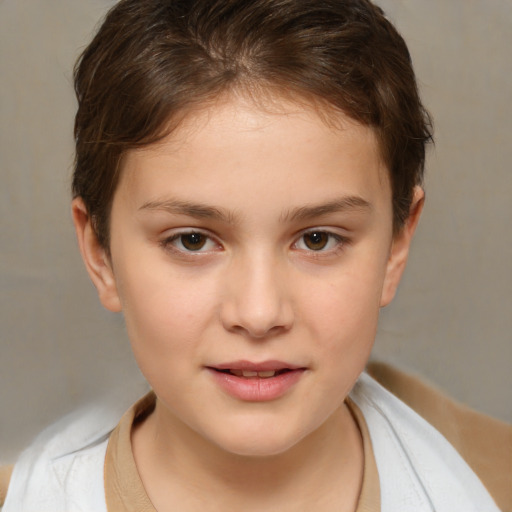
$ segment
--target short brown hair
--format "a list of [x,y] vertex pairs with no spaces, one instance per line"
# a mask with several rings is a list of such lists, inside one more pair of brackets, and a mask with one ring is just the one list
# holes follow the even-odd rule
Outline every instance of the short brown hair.
[[75,122],[76,154],[72,194],[82,197],[94,224],[100,243],[109,248],[109,214],[121,167],[122,158],[127,150],[153,143],[171,131],[180,116],[190,108],[231,90],[263,91],[273,88],[326,104],[376,131],[383,158],[389,170],[393,196],[393,226],[396,233],[408,217],[414,185],[422,183],[426,143],[432,140],[430,117],[421,104],[408,49],[403,39],[377,6],[365,0],[121,0],[107,15],[100,29],[75,66],[75,90],[79,102]]

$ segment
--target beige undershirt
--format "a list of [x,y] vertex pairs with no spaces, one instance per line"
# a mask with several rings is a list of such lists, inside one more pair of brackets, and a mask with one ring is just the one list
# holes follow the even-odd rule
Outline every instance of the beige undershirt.
[[[105,462],[105,485],[107,508],[108,512],[156,512],[144,488],[136,467],[131,446],[131,434],[132,426],[147,417],[153,410],[155,406],[155,395],[151,392],[138,402],[125,414],[116,428],[112,433],[109,440]],[[360,410],[351,400],[347,400],[347,404],[356,420],[362,436],[364,453],[364,471],[361,491],[356,512],[380,512],[380,489],[377,469],[370,438],[365,420]]]
[[3,506],[5,499],[12,472],[14,467],[12,464],[8,466],[1,466],[0,469],[0,508]]

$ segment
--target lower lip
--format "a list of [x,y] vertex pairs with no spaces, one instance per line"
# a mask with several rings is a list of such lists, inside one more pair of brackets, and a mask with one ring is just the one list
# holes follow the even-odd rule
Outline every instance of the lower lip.
[[227,373],[220,372],[209,368],[211,375],[223,391],[236,398],[244,401],[261,402],[275,400],[283,396],[300,380],[304,373],[305,369],[299,369],[293,370],[268,378],[259,378],[261,377],[248,378],[240,377]]

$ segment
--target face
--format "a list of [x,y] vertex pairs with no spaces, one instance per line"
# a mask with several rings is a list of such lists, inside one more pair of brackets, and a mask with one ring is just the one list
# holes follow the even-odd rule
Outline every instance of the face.
[[106,308],[123,311],[136,360],[157,396],[161,420],[177,431],[189,432],[229,452],[244,455],[269,455],[283,452],[319,431],[340,406],[366,364],[375,337],[379,308],[391,300],[405,262],[412,227],[393,240],[390,183],[372,130],[340,116],[339,127],[328,126],[314,110],[281,100],[276,108],[262,109],[249,100],[231,99],[191,116],[179,130],[159,143],[128,153],[112,206],[110,257],[96,244],[86,213],[78,200],[73,208],[85,261]]

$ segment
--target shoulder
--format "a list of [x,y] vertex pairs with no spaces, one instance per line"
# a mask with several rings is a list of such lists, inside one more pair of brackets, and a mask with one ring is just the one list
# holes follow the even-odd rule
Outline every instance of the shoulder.
[[419,378],[398,370],[388,365],[380,363],[371,363],[366,371],[384,387],[408,406],[444,436],[476,474],[500,507],[504,510],[512,510],[512,488],[510,484],[512,477],[512,426],[473,410],[453,400],[431,385]]
[[109,434],[118,422],[123,411],[118,411],[116,407],[108,407],[105,403],[82,409],[60,420],[42,432],[35,440],[21,455],[15,465],[10,480],[3,512],[46,512],[77,512],[88,510],[100,511],[105,509],[103,478],[103,470],[105,455]]

